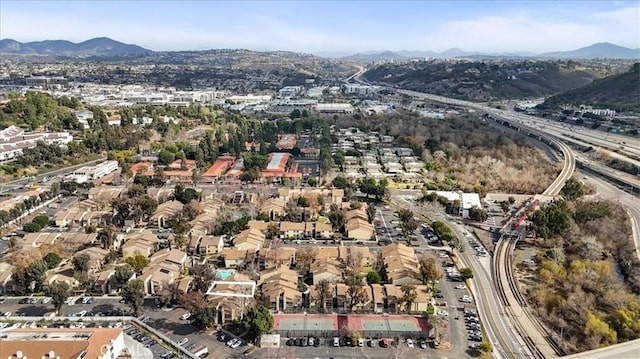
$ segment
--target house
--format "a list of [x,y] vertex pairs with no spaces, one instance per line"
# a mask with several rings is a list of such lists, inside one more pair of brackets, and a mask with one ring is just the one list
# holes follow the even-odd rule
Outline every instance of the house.
[[310,271],[313,277],[313,283],[316,284],[322,280],[326,280],[330,282],[337,282],[342,279],[343,271],[340,267],[340,263],[338,260],[331,258],[327,258],[323,258],[317,259],[311,263],[310,267]]
[[260,270],[270,269],[272,268],[284,266],[288,267],[292,265],[295,261],[296,249],[289,247],[281,247],[276,249],[266,248],[261,248],[258,252],[255,259],[256,260],[257,268]]
[[382,254],[388,279],[392,283],[397,285],[408,284],[421,284],[421,276],[419,268],[419,263],[412,247],[407,246],[403,244],[396,243],[383,247]]
[[300,238],[304,236],[305,230],[305,223],[287,222],[280,222],[280,232],[282,237],[287,238]]
[[331,223],[329,223],[315,222],[315,236],[316,238],[329,239],[333,237],[334,233]]
[[371,284],[372,298],[372,310],[376,313],[381,313],[384,311],[386,299],[385,291],[383,286],[379,284]]
[[148,257],[155,253],[158,248],[159,240],[150,230],[139,230],[141,231],[131,232],[126,235],[125,240],[121,247],[123,258],[132,257],[137,255],[141,255]]
[[213,165],[206,170],[202,175],[202,182],[213,183],[221,178],[227,170],[231,167],[235,160],[235,157],[231,156],[221,156],[216,159]]
[[88,195],[88,199],[92,200],[99,201],[106,204],[111,203],[112,200],[118,197],[125,190],[125,186],[100,186],[94,187],[89,189]]
[[337,283],[335,286],[335,299],[336,307],[338,310],[345,311],[348,309],[348,302],[347,293],[348,287],[346,284],[342,283]]
[[400,286],[392,284],[386,284],[383,286],[386,294],[386,302],[387,300],[386,307],[390,313],[395,313],[401,310],[400,306],[403,295],[402,289],[401,291]]
[[76,253],[75,256],[79,255],[84,254],[88,255],[90,259],[88,264],[89,268],[88,272],[93,274],[99,271],[104,263],[106,258],[110,251],[97,247],[89,247]]
[[284,200],[280,198],[269,198],[264,202],[260,208],[260,213],[267,214],[269,221],[273,221],[278,219],[286,214],[285,208],[286,204]]
[[203,255],[214,255],[220,253],[224,247],[225,241],[224,242],[225,236],[217,236],[205,235],[201,240],[199,244],[197,249],[197,253]]
[[345,226],[345,230],[347,237],[356,240],[371,240],[374,235],[374,230],[372,224],[358,217],[354,217],[346,222]]
[[302,306],[302,294],[298,289],[298,276],[296,272],[286,267],[280,267],[261,273],[260,278],[258,283],[261,287],[262,294],[269,304],[269,309],[277,311],[282,311]]
[[104,217],[108,212],[101,211],[96,208],[92,208],[91,203],[86,201],[74,204],[65,211],[57,211],[54,217],[55,225],[58,227],[83,227],[94,224],[98,226],[104,224]]
[[248,229],[241,232],[233,238],[234,247],[239,250],[248,250],[257,251],[264,245],[265,239],[265,235],[260,230],[256,229]]
[[374,302],[373,300],[372,289],[370,286],[366,285],[362,287],[364,287],[364,292],[365,296],[363,301],[359,303],[356,303],[354,309],[360,311],[369,311],[373,308]]
[[[116,270],[112,267],[113,268],[108,268],[96,273],[96,278],[95,282],[93,286],[93,291],[98,293],[107,294],[105,295],[113,294],[114,285],[114,278]],[[133,278],[135,277],[135,273],[132,277]]]
[[224,264],[226,268],[232,268],[243,267],[246,262],[248,250],[239,250],[236,248],[224,248],[219,252],[220,256],[224,258]]
[[160,204],[150,219],[150,223],[156,224],[158,228],[164,228],[168,227],[169,221],[177,216],[183,209],[184,205],[179,201],[173,200],[174,201],[165,202]]
[[[410,312],[425,312],[431,302],[431,293],[426,285],[416,285],[416,298],[409,309]],[[404,309],[407,310],[407,308]]]
[[186,253],[177,249],[167,249],[155,253],[150,259],[150,266],[145,269],[139,278],[144,283],[145,293],[149,295],[157,294],[164,288],[178,281],[181,277],[186,263],[187,257]]

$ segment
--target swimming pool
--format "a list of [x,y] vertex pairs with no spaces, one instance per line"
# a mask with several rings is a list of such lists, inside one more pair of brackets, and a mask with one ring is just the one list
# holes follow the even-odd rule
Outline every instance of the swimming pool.
[[216,277],[224,281],[231,277],[233,277],[236,273],[236,271],[235,270],[223,269],[218,269],[216,272]]

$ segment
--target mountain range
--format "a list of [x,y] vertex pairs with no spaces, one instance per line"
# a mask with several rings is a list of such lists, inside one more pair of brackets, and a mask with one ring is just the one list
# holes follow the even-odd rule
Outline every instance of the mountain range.
[[469,52],[456,48],[449,49],[443,52],[425,51],[415,51],[405,50],[396,52],[388,51],[379,51],[360,53],[341,57],[341,59],[348,60],[378,61],[382,60],[400,59],[413,59],[429,57],[436,58],[471,57],[508,57],[531,58],[573,58],[580,59],[607,58],[630,59],[640,59],[640,48],[632,49],[605,42],[606,43],[598,43],[585,47],[569,51],[552,52],[537,54],[529,52],[501,53],[473,52]]
[[152,53],[152,51],[133,44],[127,44],[104,37],[99,37],[78,43],[74,43],[66,40],[49,40],[23,43],[12,39],[4,39],[0,40],[0,54],[24,55],[59,56],[81,57],[84,56],[112,56],[135,55],[142,55]]
[[[502,53],[469,52],[456,48],[449,49],[443,52],[425,51],[411,51],[407,50],[395,52],[385,50],[360,53],[350,55],[342,53],[333,52],[317,53],[318,56],[324,57],[339,58],[344,60],[373,61],[399,59],[415,59],[428,57],[439,58],[468,57],[509,57],[532,58],[605,58],[640,59],[640,48],[632,49],[609,43],[598,43],[585,47],[570,51],[553,52],[538,54],[528,52]],[[99,37],[78,43],[74,43],[66,40],[48,40],[24,43],[11,39],[0,39],[0,55],[26,55],[49,56],[84,57],[90,56],[103,57],[142,55],[152,54],[153,51],[134,44],[127,44],[105,37]]]

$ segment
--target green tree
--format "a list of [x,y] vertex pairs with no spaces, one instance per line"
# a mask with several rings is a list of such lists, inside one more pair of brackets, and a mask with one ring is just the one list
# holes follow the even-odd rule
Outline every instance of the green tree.
[[204,307],[198,308],[190,314],[192,314],[190,320],[195,324],[203,328],[208,328],[215,324],[217,316],[217,311],[215,307],[211,306],[206,306]]
[[469,218],[474,221],[481,222],[483,222],[487,220],[488,216],[488,214],[486,210],[475,206],[469,210]]
[[72,262],[75,271],[80,272],[88,272],[91,259],[89,255],[82,253],[84,254],[79,254],[73,257]]
[[533,213],[529,218],[533,225],[533,229],[537,236],[545,239],[564,234],[570,228],[570,223],[571,213],[565,201],[560,200],[558,201],[553,201]]
[[125,258],[125,263],[129,264],[133,269],[136,273],[140,274],[144,268],[148,265],[148,258],[143,255],[134,255],[136,256],[132,256]]
[[308,185],[312,187],[316,187],[318,184],[318,179],[314,177],[310,177],[307,181]]
[[47,253],[43,258],[44,262],[48,265],[47,266],[48,269],[52,269],[58,266],[62,260],[60,256],[55,253],[51,252]]
[[342,189],[349,188],[351,185],[349,181],[345,177],[341,176],[337,176],[333,179],[332,184],[333,186],[337,188]]
[[144,282],[139,279],[133,279],[126,284],[122,289],[122,296],[126,304],[130,305],[134,315],[137,315],[143,303],[145,294],[144,287]]
[[576,179],[572,177],[567,180],[561,190],[560,193],[565,199],[570,201],[575,200],[581,197],[585,194],[585,190],[582,183]]
[[48,268],[47,264],[42,260],[36,260],[30,264],[27,268],[27,275],[30,281],[28,282],[33,283],[35,293],[36,292],[40,292],[42,290],[45,278],[46,278],[46,272]]
[[134,273],[132,266],[128,264],[123,264],[125,265],[118,266],[114,274],[115,284],[116,288],[121,288],[133,277]]
[[23,226],[23,230],[26,232],[30,233],[39,232],[42,228],[38,223],[32,222],[28,222]]
[[45,228],[49,223],[49,217],[45,215],[38,215],[31,221],[38,224],[41,228]]
[[261,335],[269,333],[272,331],[274,323],[273,317],[270,312],[268,308],[262,305],[258,305],[258,306],[250,308],[249,310],[243,318],[241,324],[248,333],[249,337],[256,338]]
[[158,163],[162,165],[167,165],[171,163],[175,160],[175,154],[165,149],[164,149],[159,152],[158,157]]
[[368,284],[380,284],[381,282],[381,277],[379,273],[373,270],[371,270],[367,272],[366,279]]
[[54,305],[56,315],[58,315],[62,306],[70,295],[70,289],[68,283],[56,281],[47,286],[46,291],[47,296],[51,297],[52,304]]
[[473,272],[471,268],[465,267],[460,270],[460,274],[463,280],[465,280],[473,278]]

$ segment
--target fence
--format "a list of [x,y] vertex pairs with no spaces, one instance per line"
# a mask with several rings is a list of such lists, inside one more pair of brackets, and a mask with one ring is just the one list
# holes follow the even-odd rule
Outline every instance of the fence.
[[[429,338],[429,332],[417,331],[399,331],[387,330],[383,331],[375,330],[364,330],[357,332],[360,337],[369,338],[376,338],[380,339],[385,338],[395,338],[397,337],[402,338],[425,339]],[[347,333],[342,330],[332,330],[332,331],[308,329],[299,329],[297,330],[275,330],[275,333],[285,337],[304,337],[311,336],[319,338],[326,338],[341,337]]]

